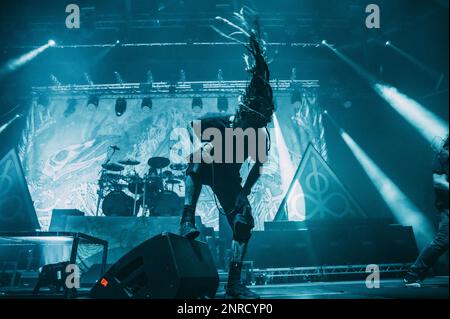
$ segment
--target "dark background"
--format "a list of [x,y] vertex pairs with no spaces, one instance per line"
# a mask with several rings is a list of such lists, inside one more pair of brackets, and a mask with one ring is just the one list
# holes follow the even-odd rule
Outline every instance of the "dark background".
[[[119,40],[123,43],[225,41],[209,28],[217,14],[226,17],[245,3],[258,10],[269,42],[307,42],[320,43],[322,39],[326,39],[380,79],[387,82],[421,103],[433,112],[448,121],[448,1],[415,0],[379,0],[375,1],[347,0],[292,0],[258,1],[225,0],[45,1],[2,1],[0,12],[0,65],[53,38],[60,45],[87,44],[109,44]],[[435,221],[431,175],[432,150],[429,144],[387,104],[370,91],[369,85],[325,47],[313,48],[293,47],[289,46],[270,47],[269,55],[274,58],[271,68],[272,78],[289,79],[294,66],[297,70],[297,79],[317,79],[321,81],[320,102],[364,149],[384,171],[431,220]],[[186,46],[182,47],[134,48],[117,46],[101,59],[96,58],[104,52],[104,48],[51,48],[16,72],[0,80],[0,125],[5,122],[16,112],[25,112],[29,106],[31,87],[51,85],[50,74],[54,74],[62,84],[86,84],[82,74],[88,71],[94,83],[115,83],[113,72],[117,69],[126,82],[145,82],[147,70],[151,69],[155,81],[177,81],[180,69],[185,69],[187,81],[216,80],[219,67],[223,70],[225,80],[247,79],[243,67],[241,47]],[[382,215],[389,214],[388,209],[347,147],[328,122],[326,135],[329,149],[329,162],[337,174],[353,193],[365,210]],[[445,78],[436,90],[437,78],[429,76],[422,70],[384,45],[387,39]],[[69,30],[65,28],[65,6],[71,2],[81,6],[81,30]],[[1,153],[17,144],[24,121],[18,121],[0,137],[0,149]],[[365,24],[365,6],[371,3],[377,3],[381,9],[381,29],[366,29]],[[346,101],[353,102],[350,108],[343,107]]]

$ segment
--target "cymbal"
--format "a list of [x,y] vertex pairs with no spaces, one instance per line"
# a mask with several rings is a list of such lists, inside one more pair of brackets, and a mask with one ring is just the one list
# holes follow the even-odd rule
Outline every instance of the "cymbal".
[[114,163],[110,163],[106,164],[102,164],[102,168],[108,171],[113,171],[118,172],[124,170],[124,167],[121,165]]
[[169,166],[170,162],[171,161],[167,158],[163,157],[152,157],[147,162],[150,167],[157,169],[161,169],[166,167]]
[[119,161],[119,165],[120,164],[128,166],[135,166],[140,164],[140,162],[136,160],[126,159],[127,160],[123,160]]
[[176,179],[168,179],[166,182],[167,184],[171,184],[175,185],[176,184],[180,184],[181,182],[180,180]]
[[165,171],[162,173],[162,177],[168,179],[169,179],[173,178],[173,174],[174,175],[171,171]]
[[172,164],[170,165],[170,169],[178,171],[186,170],[188,166],[187,164],[183,164],[179,163],[181,164]]

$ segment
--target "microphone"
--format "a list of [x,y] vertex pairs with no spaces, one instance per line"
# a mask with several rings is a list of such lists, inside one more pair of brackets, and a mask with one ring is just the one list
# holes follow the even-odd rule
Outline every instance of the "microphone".
[[109,147],[115,151],[119,151],[120,149],[120,148],[114,145]]

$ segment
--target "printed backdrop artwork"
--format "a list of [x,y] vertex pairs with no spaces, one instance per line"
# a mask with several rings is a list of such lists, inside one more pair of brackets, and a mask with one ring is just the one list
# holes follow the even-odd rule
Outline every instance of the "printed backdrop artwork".
[[[97,202],[98,181],[101,168],[111,150],[110,146],[114,145],[120,148],[112,158],[113,162],[123,159],[136,159],[142,163],[135,168],[141,178],[148,170],[147,161],[150,157],[159,156],[169,157],[171,148],[175,143],[170,137],[174,129],[183,128],[191,121],[208,113],[217,113],[217,98],[203,98],[203,110],[199,113],[194,113],[191,106],[192,98],[153,98],[153,109],[141,108],[141,99],[127,98],[127,111],[119,118],[115,113],[115,98],[101,98],[98,108],[87,106],[87,99],[78,99],[70,104],[65,98],[50,96],[48,106],[39,105],[35,100],[31,108],[22,142],[19,149],[29,187],[42,229],[48,229],[53,208],[73,208],[83,211],[87,215],[95,215]],[[320,110],[315,92],[304,93],[302,101],[292,104],[289,97],[276,97],[277,116],[292,164],[296,169],[307,146],[311,142],[326,159],[326,147]],[[273,219],[283,198],[283,190],[280,174],[284,169],[279,154],[273,126],[270,128],[271,148],[263,175],[255,186],[250,200],[252,204],[257,229],[262,229],[264,221],[268,221]],[[208,187],[204,186],[197,211],[206,225],[218,228],[218,213],[212,192]],[[230,114],[234,112],[238,102],[237,98],[229,98]],[[179,197],[184,197],[184,185],[180,185],[173,188]],[[250,166],[245,163],[241,172],[244,180]]]

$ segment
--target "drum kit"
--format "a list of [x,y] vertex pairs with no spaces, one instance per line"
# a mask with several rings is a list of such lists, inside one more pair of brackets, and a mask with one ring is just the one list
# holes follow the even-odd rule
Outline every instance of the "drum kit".
[[128,217],[137,216],[141,208],[142,210],[142,216],[178,216],[181,212],[183,205],[183,199],[174,191],[176,186],[181,189],[184,178],[184,172],[187,168],[187,164],[171,164],[169,159],[164,157],[151,157],[147,162],[149,168],[143,177],[139,176],[135,168],[142,163],[133,159],[127,159],[119,161],[116,163],[110,161],[118,147],[112,147],[113,152],[104,163],[100,172],[97,207],[96,214],[98,217],[100,205],[105,216],[121,216]]

